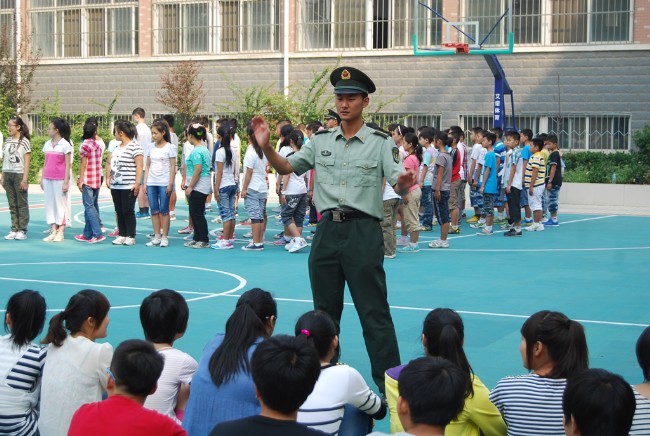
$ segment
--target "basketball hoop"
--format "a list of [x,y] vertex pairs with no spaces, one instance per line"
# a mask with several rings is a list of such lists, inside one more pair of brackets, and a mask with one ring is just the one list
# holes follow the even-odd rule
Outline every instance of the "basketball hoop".
[[454,49],[456,52],[456,54],[468,54],[470,51],[469,44],[465,43],[444,43],[442,47]]

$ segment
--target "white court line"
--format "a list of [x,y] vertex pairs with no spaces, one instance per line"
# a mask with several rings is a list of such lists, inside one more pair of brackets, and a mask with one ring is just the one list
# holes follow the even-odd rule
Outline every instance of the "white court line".
[[[511,318],[525,319],[529,318],[529,315],[524,315],[500,313],[470,311],[456,310],[459,314],[496,317]],[[578,319],[577,321],[582,323],[608,325],[620,326],[647,327],[647,324],[606,321],[596,320],[582,320]],[[391,305],[390,308],[397,310],[417,311],[430,312],[435,308],[427,308],[404,306],[397,306]],[[313,300],[301,299],[283,298],[274,296],[274,300],[279,301],[305,303],[313,304]],[[232,294],[220,295],[219,296],[238,298],[241,296]],[[354,303],[348,302],[344,302],[344,306],[354,306]]]
[[465,249],[459,249],[447,248],[443,249],[435,248],[421,248],[420,251],[442,251],[465,252],[508,252],[506,253],[515,252],[583,252],[614,251],[623,251],[646,250],[650,249],[650,246],[641,246],[639,247],[616,247],[608,248],[604,247],[600,248],[560,248],[538,249],[475,249],[471,248]]
[[[0,277],[0,281],[10,281],[34,283],[54,284],[63,285],[106,288],[113,289],[118,289],[139,290],[151,292],[161,290],[158,288],[150,288],[129,286],[111,285],[92,283],[74,282],[70,282],[47,280],[28,279],[24,278]],[[184,291],[176,290],[182,294],[209,295],[216,295],[215,293]]]

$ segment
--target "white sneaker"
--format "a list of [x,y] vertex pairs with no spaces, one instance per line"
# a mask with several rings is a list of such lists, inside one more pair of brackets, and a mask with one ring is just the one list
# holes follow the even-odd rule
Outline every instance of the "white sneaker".
[[287,251],[291,251],[290,250],[296,241],[296,238],[292,238],[284,245],[284,249]]
[[155,238],[145,244],[147,246],[157,246],[161,245],[162,240],[157,238]]
[[27,238],[27,237],[26,233],[22,231],[18,231],[17,233],[16,231],[15,238],[13,239],[18,240],[26,240]]
[[46,237],[42,239],[45,242],[52,242],[54,239],[56,235],[56,232],[50,232]]
[[300,238],[294,238],[294,242],[292,245],[289,249],[289,253],[294,253],[307,247],[308,245],[305,240],[306,239]]
[[222,218],[219,216],[216,217],[210,221],[213,223],[222,223]]
[[14,240],[16,236],[17,232],[11,231],[3,238],[6,240]]
[[544,231],[544,226],[540,223],[535,222],[533,223],[527,227],[525,227],[525,230],[530,231]]
[[169,242],[167,238],[162,238],[160,241],[160,247],[168,247],[169,243]]
[[124,245],[126,238],[126,237],[121,236],[117,236],[112,242],[113,245]]
[[131,237],[126,237],[123,245],[130,246],[132,246],[136,244],[136,242],[135,238]]
[[385,254],[384,257],[384,259],[394,259],[396,258],[396,254],[392,254],[392,255]]
[[60,230],[61,231],[57,231],[52,241],[55,242],[62,242],[64,239],[64,232]]
[[243,235],[243,238],[248,239],[252,238],[252,232],[248,232]]
[[449,243],[447,240],[443,240],[439,239],[437,240],[432,241],[427,245],[431,248],[447,248],[449,247]]
[[408,236],[400,236],[397,240],[396,245],[400,246],[404,246],[408,245],[410,241],[409,240]]

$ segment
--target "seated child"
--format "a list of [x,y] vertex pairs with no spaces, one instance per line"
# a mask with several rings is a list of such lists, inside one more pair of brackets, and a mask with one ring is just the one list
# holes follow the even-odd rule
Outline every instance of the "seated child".
[[233,421],[223,422],[214,427],[210,436],[233,436],[252,435],[277,436],[297,436],[324,435],[325,433],[304,426],[296,422],[298,410],[312,391],[320,374],[320,362],[315,350],[304,338],[278,335],[264,341],[254,350],[251,362],[251,370],[257,397],[261,405],[261,414]]
[[564,428],[567,436],[586,436],[627,435],[630,430],[635,410],[635,399],[631,386],[620,376],[601,369],[588,369],[568,380],[563,398]]
[[163,369],[164,359],[149,342],[133,339],[122,342],[115,350],[110,367],[106,369],[109,376],[107,387],[109,396],[107,400],[82,405],[73,416],[68,434],[70,436],[134,435],[183,435],[187,434],[178,424],[168,417],[143,407],[146,397],[155,392],[158,380]]
[[647,327],[641,334],[636,345],[636,351],[637,359],[642,371],[644,382],[633,386],[636,402],[636,410],[633,421],[632,427],[629,434],[632,435],[646,435],[650,434],[650,327]]

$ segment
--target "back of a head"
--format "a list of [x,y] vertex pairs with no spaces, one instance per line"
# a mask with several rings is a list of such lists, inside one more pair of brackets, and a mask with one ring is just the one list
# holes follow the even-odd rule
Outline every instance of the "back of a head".
[[635,396],[631,387],[622,377],[602,369],[588,369],[568,380],[563,398],[563,412],[567,427],[574,420],[582,436],[623,436],[628,434],[632,424],[636,406]]
[[517,142],[521,141],[520,140],[520,133],[514,130],[509,130],[505,132],[504,137],[508,138],[512,138]]
[[562,313],[545,310],[531,315],[524,323],[521,329],[521,333],[526,343],[527,362],[532,362],[533,349],[536,342],[541,342],[546,348],[554,366],[547,377],[555,379],[569,378],[583,371],[588,368],[588,349],[583,326],[579,323],[570,319]]
[[525,136],[529,139],[532,139],[533,137],[533,133],[531,129],[521,129],[520,132],[520,134]]
[[[320,310],[315,310],[304,313],[296,323],[294,331],[296,336],[303,336],[315,349],[320,359],[324,359],[329,352],[334,337],[338,335],[338,330],[336,325],[328,313]],[[340,346],[337,351],[337,358],[340,353]]]
[[146,340],[155,343],[165,343],[172,344],[175,339],[177,334],[184,334],[187,327],[189,316],[189,309],[186,301],[178,292],[168,289],[164,289],[155,292],[145,298],[140,307],[140,319]]
[[90,139],[94,139],[96,135],[98,127],[98,120],[94,117],[90,117],[86,119],[83,128],[83,133],[82,138],[83,140]]
[[175,122],[175,117],[171,114],[166,114],[161,117],[167,122],[167,123],[171,130],[172,129],[173,129]]
[[115,382],[117,386],[132,395],[141,396],[147,396],[153,391],[162,372],[164,364],[164,359],[155,349],[152,344],[142,340],[132,339],[123,342],[115,349],[111,363],[111,373],[115,378]]
[[399,394],[408,405],[410,412],[410,421],[414,424],[420,424],[434,426],[445,426],[459,415],[464,407],[465,400],[470,394],[471,381],[469,376],[457,366],[445,359],[437,357],[423,357],[412,361],[401,371],[398,381]]
[[215,351],[209,360],[209,368],[213,382],[218,386],[231,380],[239,370],[249,372],[248,350],[259,337],[266,336],[266,322],[272,317],[277,317],[277,305],[270,293],[258,288],[254,288],[244,293],[238,300],[234,311],[226,322],[225,335],[222,343]]
[[638,340],[636,346],[636,353],[637,359],[642,371],[645,383],[650,381],[650,326],[643,331]]
[[456,365],[460,368],[467,374],[471,376],[473,372],[463,348],[464,334],[464,324],[459,314],[454,310],[447,308],[436,308],[427,315],[423,324],[423,334],[426,339],[426,351],[429,356],[441,357],[448,360]]
[[315,350],[301,337],[295,337],[284,335],[279,335],[270,338],[261,343],[254,352],[251,361],[251,371],[253,380],[260,394],[261,399],[268,408],[286,415],[296,412],[311,393],[320,374],[320,362]]
[[503,129],[499,127],[495,127],[491,129],[491,131],[499,140],[503,135]]
[[132,115],[136,115],[142,119],[144,119],[146,115],[146,113],[144,109],[140,107],[136,107],[132,112]]
[[[45,322],[46,312],[46,304],[45,300],[37,291],[29,290],[23,290],[11,296],[8,301],[6,307],[6,316],[4,318],[4,328],[6,332],[10,332],[10,337],[15,347],[20,347],[25,346],[32,342],[42,330]],[[7,321],[7,315],[11,322],[9,327]]]

